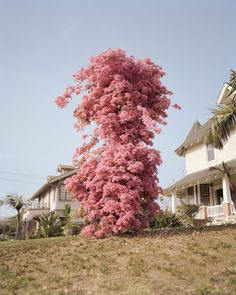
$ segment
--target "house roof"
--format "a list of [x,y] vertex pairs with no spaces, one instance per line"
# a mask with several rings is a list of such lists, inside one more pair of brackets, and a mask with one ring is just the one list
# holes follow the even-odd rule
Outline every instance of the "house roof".
[[[164,189],[164,195],[168,196],[169,194],[170,196],[173,191],[178,191],[197,184],[211,181],[220,177],[225,173],[216,169],[223,169],[222,164],[219,165],[210,167],[210,168],[195,172],[188,175],[187,175],[172,185]],[[230,168],[232,174],[236,173],[236,160],[232,160],[227,162],[226,161],[226,165]]]
[[61,172],[65,171],[74,170],[74,166],[70,165],[60,164],[57,166],[57,172]]
[[41,195],[43,193],[53,186],[54,186],[54,184],[60,180],[63,180],[71,176],[76,173],[77,169],[75,169],[65,173],[58,176],[50,176],[47,178],[47,182],[44,184],[32,195],[31,200],[35,199]]
[[206,123],[202,125],[197,121],[194,123],[187,136],[184,141],[175,151],[178,155],[183,156],[185,153],[186,149],[194,144],[202,141],[206,137],[208,132],[212,125],[212,119],[209,119]]
[[[196,120],[196,121],[193,125],[184,141],[175,151],[179,156],[184,156],[185,154],[186,149],[191,146],[204,140],[208,133],[208,132],[212,125],[212,119],[209,119],[206,123],[202,125]],[[217,105],[224,103],[224,101],[228,98],[232,98],[236,93],[232,93],[229,97],[230,92],[232,88],[228,83],[224,83],[217,100]]]

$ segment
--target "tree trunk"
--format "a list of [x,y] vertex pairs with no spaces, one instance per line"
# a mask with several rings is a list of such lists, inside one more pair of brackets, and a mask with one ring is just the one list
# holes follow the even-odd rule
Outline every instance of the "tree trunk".
[[16,234],[16,239],[20,238],[19,237],[20,223],[20,211],[18,211],[17,219]]

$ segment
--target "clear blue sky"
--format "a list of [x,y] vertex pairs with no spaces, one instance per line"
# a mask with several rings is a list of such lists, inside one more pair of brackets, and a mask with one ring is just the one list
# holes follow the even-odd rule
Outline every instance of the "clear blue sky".
[[[183,107],[181,112],[169,110],[169,124],[155,140],[155,148],[162,150],[163,163],[160,169],[160,183],[165,186],[182,177],[184,172],[184,159],[175,155],[174,149],[181,144],[196,117],[203,123],[210,117],[209,106],[214,105],[222,85],[229,77],[229,69],[236,69],[236,40],[235,36],[236,20],[236,0],[202,0],[198,1],[182,0],[150,0],[146,1],[130,0],[113,1],[109,0],[92,1],[66,0],[36,0],[0,0],[0,163],[0,197],[4,197],[7,193],[18,192],[28,198],[43,184],[47,176],[55,174],[56,166],[60,163],[70,163],[74,149],[81,143],[81,136],[74,131],[72,112],[76,102],[64,110],[58,109],[54,103],[54,98],[63,92],[65,86],[72,81],[72,74],[82,66],[87,65],[89,56],[97,54],[108,48],[123,48],[129,54],[139,58],[148,56],[164,69],[167,74],[163,81],[174,93],[172,99]],[[2,215],[9,214],[9,210],[2,208]]]

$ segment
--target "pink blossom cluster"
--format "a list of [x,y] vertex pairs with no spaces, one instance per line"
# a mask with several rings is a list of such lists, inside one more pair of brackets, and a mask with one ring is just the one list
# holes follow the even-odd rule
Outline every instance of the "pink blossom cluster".
[[157,185],[158,179],[156,175],[156,166],[161,164],[160,152],[153,149],[148,148],[141,143],[136,145],[132,143],[126,144],[108,145],[104,151],[99,153],[99,158],[95,157],[91,157],[85,162],[81,166],[76,175],[73,176],[65,181],[67,189],[80,201],[85,213],[86,219],[90,224],[82,231],[88,235],[103,237],[110,233],[119,233],[137,231],[148,226],[149,222],[154,216],[159,207],[155,201],[157,196],[162,192],[161,188]]
[[77,85],[75,86],[67,86],[65,91],[63,95],[57,97],[55,101],[58,106],[62,108],[69,103],[69,99],[71,99],[74,92],[77,95],[79,95],[81,91],[81,86]]
[[[171,103],[168,97],[171,93],[161,82],[161,78],[165,74],[161,68],[156,65],[148,58],[137,60],[133,57],[127,57],[124,51],[120,49],[114,50],[109,49],[103,53],[90,59],[90,65],[79,70],[74,76],[75,85],[67,87],[65,93],[57,98],[56,103],[63,108],[69,101],[74,93],[79,94],[83,88],[85,92],[81,101],[74,111],[76,122],[75,126],[77,130],[81,130],[92,122],[96,123],[96,128],[90,142],[77,149],[73,159],[80,168],[76,175],[66,180],[66,187],[83,206],[84,218],[89,224],[84,228],[83,233],[90,236],[103,237],[112,234],[138,231],[147,226],[159,208],[155,201],[162,190],[158,185],[157,166],[161,164],[160,152],[146,146],[153,144],[154,133],[160,134],[160,125],[166,124],[167,110]],[[92,152],[91,150],[100,139],[104,142],[102,146]],[[80,165],[77,160],[79,156],[83,156]],[[175,103],[174,107],[179,108]]]

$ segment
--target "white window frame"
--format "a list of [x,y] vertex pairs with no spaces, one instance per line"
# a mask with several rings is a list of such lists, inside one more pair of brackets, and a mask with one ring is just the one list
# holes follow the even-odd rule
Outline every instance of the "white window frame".
[[[71,194],[65,189],[65,185],[63,184],[61,184],[59,188],[59,201],[66,202],[71,202],[72,200]],[[62,193],[64,197],[62,199]]]
[[[216,151],[214,147],[215,146],[209,145],[211,144],[206,144],[205,151],[206,162],[209,163],[215,162],[216,160]],[[214,159],[210,161],[208,159],[208,152],[209,148],[207,147],[211,146],[214,152]]]

